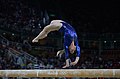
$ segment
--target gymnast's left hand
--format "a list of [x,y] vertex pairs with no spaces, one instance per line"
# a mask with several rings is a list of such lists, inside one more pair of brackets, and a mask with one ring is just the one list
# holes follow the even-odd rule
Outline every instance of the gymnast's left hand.
[[77,64],[77,62],[71,62],[70,65],[73,66]]

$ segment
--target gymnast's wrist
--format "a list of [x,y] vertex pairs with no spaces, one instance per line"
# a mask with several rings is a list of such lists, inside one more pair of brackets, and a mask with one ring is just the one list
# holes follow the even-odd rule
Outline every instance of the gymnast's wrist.
[[77,63],[79,61],[79,57],[76,57],[75,63]]
[[66,59],[66,65],[68,68],[69,64],[69,59]]

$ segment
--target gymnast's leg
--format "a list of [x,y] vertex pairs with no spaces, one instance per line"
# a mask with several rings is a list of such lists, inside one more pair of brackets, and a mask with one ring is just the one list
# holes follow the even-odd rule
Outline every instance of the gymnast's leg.
[[62,24],[58,21],[52,21],[51,24],[48,25],[44,27],[44,29],[40,32],[38,36],[31,41],[34,42],[38,42],[39,39],[43,39],[43,38],[47,37],[47,34],[52,31],[56,31],[60,29],[62,26]]

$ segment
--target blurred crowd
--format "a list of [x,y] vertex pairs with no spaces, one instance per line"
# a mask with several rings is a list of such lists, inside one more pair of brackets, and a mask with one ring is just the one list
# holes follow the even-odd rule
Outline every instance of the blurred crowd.
[[[1,0],[0,3],[0,25],[1,35],[6,38],[8,39],[5,44],[3,40],[2,39],[0,51],[1,52],[0,57],[1,62],[0,63],[0,69],[20,69],[18,68],[34,69],[34,67],[39,69],[50,68],[57,69],[55,68],[60,68],[65,64],[64,62],[64,58],[62,59],[57,58],[55,55],[56,55],[55,50],[53,51],[48,51],[52,54],[51,57],[47,51],[39,51],[36,56],[29,55],[32,50],[32,47],[29,42],[30,41],[33,39],[36,34],[38,34],[42,27],[43,29],[45,25],[49,23],[50,19],[49,14],[48,16],[47,10],[41,10],[39,6],[39,8],[34,7],[27,2],[22,0]],[[116,58],[117,54],[112,54],[115,56],[111,58],[109,55],[108,60],[105,59],[106,54],[104,55],[96,55],[98,54],[92,55],[95,54],[90,52],[94,52],[92,51],[87,51],[91,54],[85,54],[86,52],[83,53],[81,52],[81,59],[79,63],[77,64],[75,68],[84,68],[82,69],[91,68],[120,68],[120,60],[119,56],[117,57]],[[47,43],[47,46],[52,47],[53,43],[55,44],[53,45],[58,45],[59,46],[61,42],[58,41],[56,44],[56,39],[48,39],[50,43]],[[88,34],[88,36],[84,34],[81,36],[81,40],[85,40],[86,38],[84,37],[87,37],[87,40],[91,40],[91,36],[90,38]],[[35,58],[34,62],[29,60],[29,61],[27,60],[31,57],[31,58]],[[98,34],[97,36],[96,34],[93,40],[95,40],[99,38]],[[13,52],[22,53],[22,54],[17,55],[13,54]],[[81,46],[83,49],[84,52],[84,46],[88,47],[85,44],[83,47],[81,43]],[[40,45],[44,44],[46,39],[40,44]],[[92,43],[94,44],[94,46],[96,45],[96,41]],[[48,49],[44,48],[46,50],[50,50],[48,47]],[[113,45],[114,44],[111,44],[111,48]],[[39,53],[43,52],[40,55]],[[60,38],[58,37],[56,38],[58,38],[57,40]],[[52,48],[57,47],[55,46]],[[104,41],[105,43],[107,42],[105,41]],[[116,41],[113,42],[116,43]],[[21,62],[22,64],[22,65],[20,64]],[[59,34],[54,34],[57,35]],[[112,39],[114,38],[113,36]],[[91,43],[86,43],[89,44]],[[12,52],[11,54],[9,53]],[[78,35],[80,35],[79,33]],[[118,48],[117,46],[116,48]],[[34,50],[33,52],[35,52]],[[19,66],[18,64],[19,62]],[[52,52],[54,53],[51,53]]]
[[[55,56],[56,53],[52,53],[45,52],[40,51],[40,53],[35,56],[34,56],[33,60],[35,57],[35,61],[31,61],[27,59],[27,57],[31,58],[29,56],[25,54],[26,53],[22,51],[22,52],[16,49],[10,47],[3,44],[1,44],[0,47],[0,69],[59,69],[65,64],[64,55],[63,56],[61,59]],[[75,67],[71,67],[71,68],[84,69],[119,69],[120,67],[120,59],[117,53],[114,57],[109,51],[109,55],[106,54],[102,55],[98,55],[100,56],[93,54],[81,53],[80,61],[79,62]],[[50,55],[49,55],[50,53],[52,54]]]
[[[44,27],[46,25],[50,22],[50,17],[47,11],[48,10],[43,10],[39,8],[39,9],[29,4],[30,1],[18,0],[0,0],[0,70],[13,69],[61,69],[64,64],[65,66],[65,63],[64,54],[61,59],[57,57],[56,56],[56,52],[60,49],[62,48],[62,41],[61,37],[58,32],[54,34],[54,32],[52,33],[51,34],[50,38],[45,39],[41,40],[40,44],[32,44],[31,41]],[[114,34],[106,34],[108,35],[103,34],[103,35],[98,33],[96,34],[88,34],[84,33],[82,34],[78,32],[78,34],[80,38],[81,54],[79,63],[75,66],[74,67],[70,67],[70,69],[120,69],[120,43],[119,38],[120,40],[120,34],[112,35]],[[77,23],[83,27],[75,27],[84,30],[85,32],[88,31],[88,26],[93,26],[89,22],[85,24],[80,22],[85,21],[81,18],[87,19],[87,16],[81,16],[80,20],[82,20],[82,21]],[[61,79],[84,79],[82,78],[58,78]],[[56,78],[39,78],[42,79],[58,79]],[[86,79],[97,79],[95,78],[83,78]],[[109,79],[107,78],[96,78],[99,79]],[[114,25],[116,26],[119,24],[116,22]],[[93,31],[92,27],[89,28]],[[100,46],[104,46],[102,47],[100,49]],[[95,18],[96,19],[94,16],[93,19]],[[107,29],[106,27],[105,30]]]
[[5,1],[0,1],[0,28],[1,29],[4,31],[6,31],[10,33],[11,34],[6,34],[6,32],[3,32],[3,35],[7,35],[8,38],[10,36],[11,38],[9,39],[14,40],[10,35],[12,35],[14,38],[14,35],[17,35],[17,37],[15,37],[16,41],[19,42],[22,40],[27,39],[29,40],[33,38],[33,36],[35,36],[37,32],[38,35],[38,33],[41,29],[39,28],[43,28],[43,26],[49,23],[49,17],[46,10],[44,10],[38,9],[38,11],[35,7],[29,6],[29,3],[27,3],[23,0],[17,0],[19,1],[13,0],[3,0]]
[[0,16],[1,16],[0,21],[1,26],[0,27],[3,27],[7,29],[12,30],[19,32],[31,33],[34,29],[35,28],[39,29],[40,27],[41,29],[41,24],[44,23],[40,21],[43,21],[43,16],[45,15],[42,15],[42,13],[37,14],[34,8],[27,5],[28,4],[21,0],[18,1],[14,0],[3,0],[5,1],[1,1],[0,4],[1,5],[0,8],[1,9]]

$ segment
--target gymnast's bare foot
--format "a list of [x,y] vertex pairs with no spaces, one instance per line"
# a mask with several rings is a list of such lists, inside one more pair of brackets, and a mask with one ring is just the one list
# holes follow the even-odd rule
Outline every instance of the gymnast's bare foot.
[[38,42],[38,38],[37,40],[36,38],[32,40],[33,43]]

